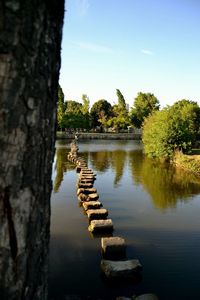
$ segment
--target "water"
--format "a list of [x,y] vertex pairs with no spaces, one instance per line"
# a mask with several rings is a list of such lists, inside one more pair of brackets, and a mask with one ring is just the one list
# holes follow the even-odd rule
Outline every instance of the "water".
[[80,155],[84,157],[90,166],[98,175],[94,185],[100,195],[100,200],[109,212],[109,217],[113,219],[115,231],[112,235],[124,237],[128,245],[127,258],[138,258],[143,266],[142,276],[132,281],[115,283],[106,281],[100,271],[101,252],[100,247],[100,239],[92,237],[87,229],[88,225],[87,219],[78,203],[76,195],[76,184],[77,176],[73,164],[67,161],[67,154],[69,150],[69,144],[65,141],[58,141],[53,171],[54,189],[51,200],[52,206],[50,256],[49,299],[58,300],[65,300],[67,295],[78,295],[83,298],[88,296],[92,299],[113,299],[121,295],[128,297],[149,292],[156,293],[160,300],[195,299],[200,299],[200,261],[199,257],[200,245],[200,179],[183,171],[147,158],[143,156],[141,144],[136,141],[89,141],[79,142]]

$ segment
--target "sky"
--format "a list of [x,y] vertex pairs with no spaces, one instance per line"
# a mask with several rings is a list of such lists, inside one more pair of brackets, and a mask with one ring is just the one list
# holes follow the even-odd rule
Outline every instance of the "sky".
[[131,107],[138,92],[153,93],[158,99],[162,107],[172,104],[176,101],[183,99],[197,101],[200,105],[200,0],[66,0],[61,57],[60,84],[65,95],[65,100],[73,100],[81,102],[82,94],[87,94],[90,100],[90,105],[101,99],[105,99],[112,104],[117,103],[116,89],[120,90],[126,101]]

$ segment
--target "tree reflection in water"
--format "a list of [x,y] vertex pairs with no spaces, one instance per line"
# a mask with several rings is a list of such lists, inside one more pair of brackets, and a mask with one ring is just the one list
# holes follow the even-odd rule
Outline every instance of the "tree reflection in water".
[[133,151],[129,153],[129,164],[134,182],[138,184],[142,184],[145,189],[151,197],[152,200],[155,207],[163,211],[168,208],[172,208],[176,207],[178,201],[187,201],[193,196],[200,193],[200,179],[194,175],[184,171],[176,168],[168,163],[161,163],[160,161],[143,156],[141,151]]

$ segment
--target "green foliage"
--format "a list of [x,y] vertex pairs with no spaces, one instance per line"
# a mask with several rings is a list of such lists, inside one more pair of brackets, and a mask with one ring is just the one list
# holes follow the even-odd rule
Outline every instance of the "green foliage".
[[126,110],[126,103],[124,97],[118,88],[117,90],[116,88],[116,92],[118,99],[118,103],[119,109],[124,110]]
[[146,154],[151,157],[158,157],[166,159],[172,158],[176,150],[182,151],[188,153],[194,143],[199,130],[200,124],[200,109],[197,103],[190,101],[186,100],[177,101],[173,106],[169,107],[169,106],[161,111],[157,111],[146,119],[145,119],[143,127],[143,135],[142,139],[144,144],[144,149]]
[[90,112],[91,120],[92,127],[94,127],[102,125],[105,127],[107,127],[107,122],[110,117],[112,114],[112,107],[110,103],[106,100],[105,99],[101,99],[94,103],[92,107]]
[[129,124],[130,126],[130,121],[128,112],[126,108],[126,103],[122,104],[121,99],[119,102],[118,100],[118,104],[116,104],[112,107],[113,115],[109,120],[108,122],[108,126],[112,126],[115,130],[126,129]]
[[83,104],[82,105],[82,109],[81,109],[83,114],[85,114],[83,115],[89,114],[90,101],[88,96],[85,94],[82,95],[82,100]]
[[130,112],[131,122],[135,127],[140,128],[142,125],[144,121],[144,120],[148,115],[157,110],[159,110],[159,102],[158,100],[153,94],[149,93],[142,93],[140,91],[134,101],[134,106]]
[[82,104],[78,102],[72,100],[68,100],[67,102],[66,100],[66,108],[64,114],[62,118],[61,124],[61,128],[69,128],[73,129],[82,128],[89,128],[89,113],[83,114],[82,109]]

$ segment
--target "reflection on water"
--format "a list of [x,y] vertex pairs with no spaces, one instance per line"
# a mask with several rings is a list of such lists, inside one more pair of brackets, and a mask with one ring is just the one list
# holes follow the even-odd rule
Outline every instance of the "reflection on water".
[[[103,150],[97,151],[85,152],[81,154],[87,162],[90,160],[92,169],[96,171],[104,173],[110,168],[114,173],[113,185],[116,187],[120,184],[124,171],[125,165],[128,167],[131,173],[133,184],[142,185],[151,197],[152,200],[155,207],[159,209],[164,210],[170,207],[172,208],[176,206],[177,201],[186,201],[194,195],[200,193],[200,179],[194,175],[175,168],[168,163],[162,163],[155,159],[148,158],[143,154],[142,149],[129,151],[115,149],[111,151],[107,150],[108,151]],[[63,174],[70,170],[74,170],[74,165],[67,160],[68,149],[61,147],[63,148],[56,148],[55,169],[56,176],[54,180],[54,192],[58,192],[60,184],[63,180]]]
[[173,166],[167,163],[162,163],[154,159],[151,159],[143,155],[142,155],[141,151],[130,151],[129,154],[129,166],[131,170],[133,179],[137,184],[142,184],[145,189],[150,195],[154,205],[159,209],[163,210],[170,207],[176,207],[177,201],[186,201],[194,195],[200,193],[200,179],[192,174],[183,171],[183,170],[174,168]]
[[53,171],[54,190],[51,201],[52,207],[50,257],[49,300],[65,300],[68,295],[79,295],[83,298],[89,296],[93,299],[109,299],[113,300],[118,296],[122,295],[130,297],[134,294],[154,292],[158,295],[160,300],[198,299],[200,292],[199,280],[200,276],[200,262],[199,258],[200,242],[200,182],[199,178],[175,168],[168,164],[162,164],[158,161],[147,158],[143,155],[140,143],[135,141],[89,141],[79,142],[80,155],[84,157],[90,166],[97,174],[97,179],[94,184],[97,189],[104,207],[108,209],[109,215],[113,220],[115,229],[113,236],[123,236],[128,243],[127,252],[128,258],[139,258],[144,267],[141,281],[133,282],[123,282],[115,284],[105,281],[100,272],[100,262],[101,258],[100,245],[100,237],[93,237],[87,230],[88,222],[86,217],[78,203],[76,195],[76,186],[77,176],[73,164],[67,161],[67,154],[70,146],[63,140],[61,145],[58,141]]

